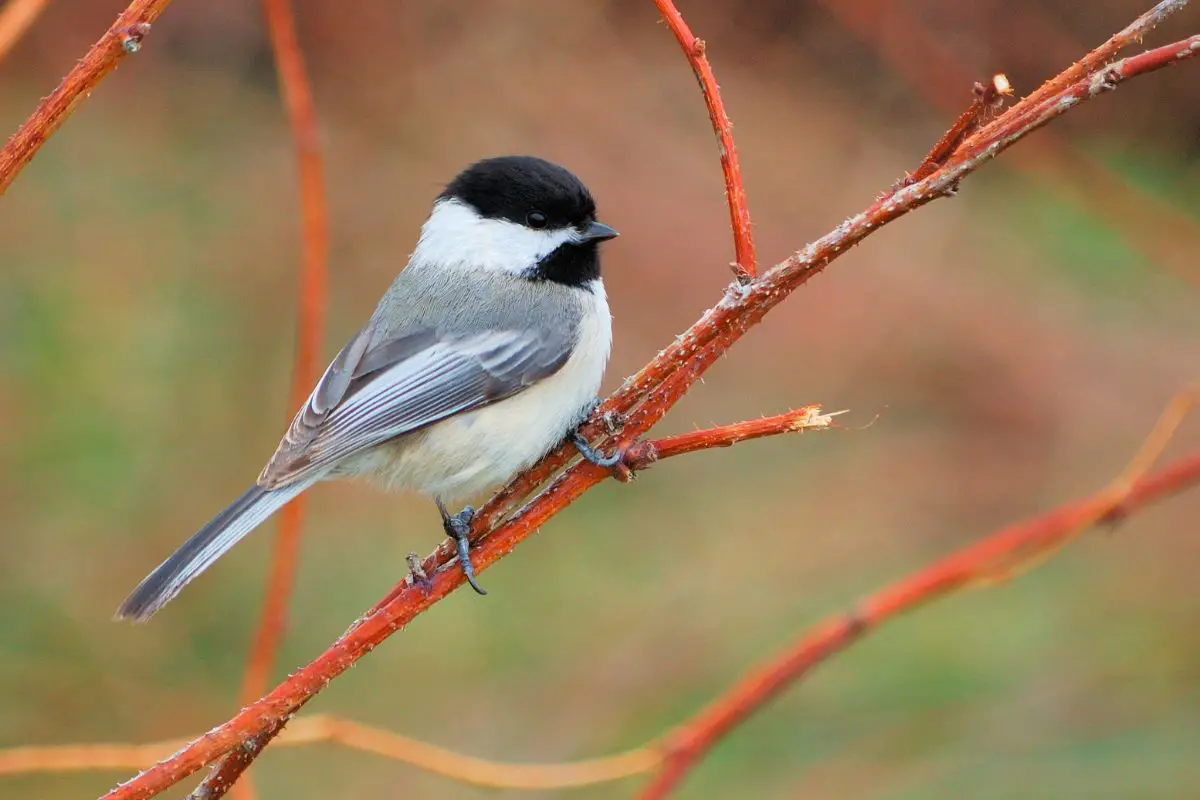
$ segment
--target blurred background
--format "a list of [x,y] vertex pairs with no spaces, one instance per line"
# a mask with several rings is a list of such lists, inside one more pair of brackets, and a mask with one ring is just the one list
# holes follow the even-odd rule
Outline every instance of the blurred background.
[[[772,313],[664,421],[664,434],[821,403],[860,430],[778,438],[674,460],[624,486],[609,482],[592,491],[485,576],[486,601],[461,591],[384,645],[309,705],[489,759],[563,761],[631,748],[680,721],[827,613],[991,530],[1097,489],[1122,469],[1170,397],[1200,377],[1200,64],[1151,74],[1070,114],[969,179],[955,199],[937,202],[870,238]],[[257,2],[172,3],[138,55],[124,62],[17,179],[0,208],[0,500],[0,745],[173,739],[203,731],[231,714],[260,605],[271,535],[253,536],[145,628],[112,623],[111,611],[139,579],[254,478],[285,426],[300,234],[293,155]],[[469,160],[526,151],[567,164],[594,189],[603,219],[624,233],[604,254],[617,340],[605,387],[611,389],[721,296],[733,257],[716,147],[692,73],[650,2],[302,2],[296,8],[323,131],[333,232],[327,356],[333,357],[404,262],[434,194]],[[680,798],[1186,797],[1200,793],[1199,491],[1139,513],[1112,533],[1089,536],[1037,571],[996,590],[963,595],[897,621],[824,666],[730,736],[687,781]],[[1022,95],[1143,12],[1150,0],[1049,1],[823,0],[737,4],[691,0],[680,8],[709,48],[737,134],[763,265],[779,261],[861,209],[913,166],[970,100],[971,83],[1003,70]],[[433,504],[350,485],[313,492],[280,676],[311,658],[405,574],[404,553],[429,551],[442,535]],[[380,759],[323,746],[268,751],[254,771],[262,798],[518,797],[464,786]],[[123,2],[56,2],[0,67],[0,122],[11,132],[109,23]],[[94,797],[127,774],[0,778],[2,797]],[[1148,45],[1178,39],[1200,27],[1198,7],[1172,18]],[[581,798],[629,797],[636,781],[561,794]],[[1167,455],[1200,446],[1200,421],[1190,421]]]

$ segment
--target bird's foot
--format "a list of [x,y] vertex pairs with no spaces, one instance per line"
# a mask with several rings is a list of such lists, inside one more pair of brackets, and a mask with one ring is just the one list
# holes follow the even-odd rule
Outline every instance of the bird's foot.
[[475,515],[475,511],[472,507],[468,506],[458,513],[453,515],[449,514],[444,504],[439,498],[436,502],[443,521],[443,525],[446,535],[455,540],[457,556],[462,570],[467,581],[477,594],[486,595],[487,591],[477,583],[469,552],[470,546],[469,536],[471,523]]
[[616,480],[623,483],[631,481],[634,476],[633,470],[625,463],[626,448],[618,448],[611,456],[605,456],[597,450],[589,445],[585,439],[576,431],[569,438],[585,461],[600,468],[607,469]]

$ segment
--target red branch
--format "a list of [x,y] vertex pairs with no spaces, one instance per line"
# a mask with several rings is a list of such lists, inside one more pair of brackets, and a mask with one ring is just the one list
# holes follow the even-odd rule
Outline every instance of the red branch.
[[1136,482],[1115,507],[1110,489],[1035,518],[1009,526],[930,565],[866,598],[851,611],[819,622],[791,646],[739,680],[735,686],[669,736],[664,747],[670,752],[660,771],[639,796],[642,800],[664,799],[704,753],[750,715],[827,658],[843,650],[887,620],[973,584],[991,579],[1025,554],[1048,551],[1066,541],[1083,527],[1125,515],[1130,511],[1200,483],[1200,452]]
[[[749,284],[731,286],[720,301],[605,402],[584,431],[592,437],[629,443],[657,422],[718,357],[775,306],[848,249],[892,221],[933,200],[951,193],[961,180],[1029,133],[1086,101],[1132,77],[1173,64],[1200,51],[1200,35],[1112,65],[1101,74],[1085,77],[1018,115],[1009,110],[969,139],[943,167],[922,181],[896,190]],[[431,579],[427,589],[403,583],[381,605],[363,617],[316,659],[295,672],[272,691],[164,761],[108,793],[107,800],[150,797],[288,717],[371,650],[462,583],[461,569],[435,571],[452,557],[446,542],[423,563]],[[560,447],[516,480],[481,510],[472,526],[476,569],[486,570],[577,497],[607,476],[609,472],[581,462],[560,475],[574,448]],[[525,496],[556,474],[555,482],[516,513],[511,513]],[[615,423],[624,423],[618,435],[606,433]]]
[[706,43],[695,36],[671,0],[654,0],[658,10],[679,43],[700,85],[714,132],[718,140],[735,249],[734,275],[743,283],[757,275],[757,261],[749,211],[735,143],[732,132],[732,124],[726,112],[715,75],[706,55]]
[[1108,40],[1018,102],[1013,108],[1018,111],[1023,111],[1049,97],[1060,93],[1070,85],[1098,71],[1124,49],[1142,38],[1171,15],[1181,10],[1188,4],[1189,0],[1162,0]]
[[[290,0],[263,0],[263,9],[277,67],[279,81],[296,151],[300,190],[303,255],[299,289],[296,350],[289,404],[289,416],[305,402],[318,373],[327,295],[327,256],[329,235],[322,162],[316,113]],[[306,501],[303,494],[284,507],[276,534],[261,616],[243,678],[240,701],[245,705],[261,695],[266,689],[286,627],[286,614],[299,558],[300,537]],[[205,800],[218,800],[281,728],[282,724],[254,740],[258,749],[248,753],[244,746],[225,758],[218,769],[205,783]],[[249,784],[241,784],[236,794],[245,800],[253,797]]]
[[151,25],[161,14],[170,0],[134,0],[67,75],[50,95],[43,99],[33,113],[11,137],[0,152],[0,196],[4,193],[18,174],[32,159],[38,150],[74,109],[124,57],[138,50]]
[[[303,244],[303,258],[298,301],[297,344],[288,412],[292,413],[304,403],[317,377],[327,296],[327,254],[329,237],[322,163],[315,110],[289,0],[263,0],[263,7],[277,65],[280,86],[290,122],[298,162]],[[243,704],[252,701],[264,692],[283,634],[297,560],[304,505],[303,494],[285,507],[278,527],[261,618],[244,677],[241,694]]]
[[652,441],[639,442],[629,447],[624,455],[623,464],[633,471],[643,470],[658,460],[719,447],[729,447],[740,442],[792,432],[830,427],[831,417],[843,412],[822,413],[820,406],[814,405],[770,417],[685,433]]

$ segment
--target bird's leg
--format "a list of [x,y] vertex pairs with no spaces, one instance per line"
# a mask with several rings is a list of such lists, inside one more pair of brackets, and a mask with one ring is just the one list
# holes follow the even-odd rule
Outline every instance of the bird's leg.
[[455,540],[457,556],[466,579],[475,592],[481,595],[486,595],[487,591],[476,582],[474,569],[469,554],[470,543],[468,537],[471,523],[475,515],[475,511],[472,507],[468,506],[458,513],[453,515],[449,514],[443,502],[438,498],[436,503],[442,517],[444,530],[449,537]]

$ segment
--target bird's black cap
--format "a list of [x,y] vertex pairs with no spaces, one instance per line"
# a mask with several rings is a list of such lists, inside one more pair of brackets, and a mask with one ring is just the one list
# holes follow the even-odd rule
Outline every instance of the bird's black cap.
[[528,225],[529,215],[539,211],[546,219],[539,226],[553,229],[571,226],[582,228],[595,220],[595,203],[589,191],[575,175],[561,166],[533,156],[503,156],[479,161],[466,168],[446,186],[438,198],[443,199],[453,198],[469,205],[486,218],[502,219]]

